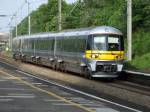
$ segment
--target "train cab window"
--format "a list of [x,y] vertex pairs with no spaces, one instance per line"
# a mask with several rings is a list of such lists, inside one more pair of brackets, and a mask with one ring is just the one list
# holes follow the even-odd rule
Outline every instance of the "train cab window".
[[118,37],[113,37],[109,36],[108,39],[108,51],[116,51],[120,50],[120,38]]
[[106,36],[95,36],[94,39],[93,44],[94,42],[94,47],[93,45],[94,49],[95,50],[106,50]]

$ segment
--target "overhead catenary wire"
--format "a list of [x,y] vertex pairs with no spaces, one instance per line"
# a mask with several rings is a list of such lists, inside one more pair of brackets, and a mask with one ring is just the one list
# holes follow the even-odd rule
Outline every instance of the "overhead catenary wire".
[[37,3],[43,1],[49,1],[47,0],[36,0],[29,2],[32,4],[33,3]]
[[68,15],[71,15],[72,13],[78,5],[80,2],[79,1],[77,2],[76,3],[72,9],[69,13]]
[[[18,17],[17,16],[18,14],[24,7],[29,1],[24,0],[26,1],[14,12],[16,13],[13,13],[11,19],[10,17],[10,21],[7,26],[8,27],[13,27],[12,21],[13,23],[14,18],[17,19]],[[76,3],[69,13],[68,12],[67,16],[71,16],[72,13],[80,3],[80,0],[77,1],[79,2],[76,2]],[[42,0],[39,0],[33,0],[35,1],[30,1],[30,4],[36,3],[40,1]],[[41,1],[49,1],[47,0],[43,0]],[[16,20],[15,19],[15,21],[16,21]],[[63,23],[63,22],[62,21],[62,23]],[[16,24],[17,26],[17,23]]]
[[10,20],[10,21],[7,26],[11,26],[10,25],[12,26],[12,22],[15,16],[16,16],[16,20],[17,18],[17,13],[21,10],[22,10],[26,3],[25,2],[15,11],[16,12],[12,14]]
[[[8,23],[6,27],[8,27],[12,24],[12,20],[13,21],[15,16],[17,17],[15,18],[19,18],[17,16],[18,14],[24,7],[27,3],[25,0],[20,7],[11,15],[10,22]],[[39,1],[42,1],[40,0],[33,0],[35,1],[31,1],[30,4],[35,3]],[[44,1],[48,1],[46,0],[41,0]]]

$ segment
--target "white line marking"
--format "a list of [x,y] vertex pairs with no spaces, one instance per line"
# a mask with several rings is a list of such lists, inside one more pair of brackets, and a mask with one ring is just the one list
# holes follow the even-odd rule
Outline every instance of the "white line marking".
[[48,87],[48,85],[45,85],[41,84],[43,85],[39,85],[37,86],[44,87]]
[[42,83],[32,83],[30,84],[37,85],[42,85]]
[[96,104],[94,102],[90,101],[79,101],[80,104]]
[[28,79],[30,78],[24,77],[18,77],[21,79]]
[[66,99],[77,102],[92,102],[89,100],[87,100],[83,98],[77,97],[79,98],[75,97],[70,97]]
[[31,83],[31,84],[36,85],[42,87],[47,87],[49,86],[41,83],[33,83],[35,82]]
[[92,108],[96,110],[96,112],[120,112],[115,110],[114,109],[108,108],[107,108]]
[[73,104],[60,103],[52,103],[52,105],[56,105],[63,106],[71,106],[69,105],[73,106]]
[[34,94],[30,94],[18,93],[10,93],[7,95],[14,96],[36,96]]
[[0,88],[0,90],[18,90],[16,91],[20,90],[24,90],[22,91],[26,90],[30,90],[32,89],[28,89],[16,88]]
[[2,79],[9,80],[16,80],[18,78],[16,77],[2,77]]
[[0,98],[35,98],[35,96],[21,96],[12,95],[8,96],[0,96]]
[[13,99],[0,99],[0,102],[6,102],[13,101]]
[[76,100],[83,100],[81,101],[85,100],[86,100],[86,99],[78,97],[70,97],[67,99]]
[[74,92],[79,93],[86,96],[99,100],[112,104],[113,104],[117,106],[121,106],[120,107],[124,108],[137,112],[143,112],[141,111],[136,109],[126,106],[120,104],[107,100],[103,98],[98,97],[84,92],[78,90],[65,86],[59,84],[55,82],[50,81],[43,79],[40,78],[32,75],[28,73],[22,72],[24,71],[16,70],[18,72],[24,74],[28,76],[33,77],[40,80],[44,81],[57,86],[70,90]]
[[61,100],[54,100],[48,99],[44,99],[44,101],[49,102],[65,102]]
[[84,102],[90,102],[90,100],[83,99],[79,99],[67,98],[73,101]]
[[98,108],[103,107],[104,107],[104,105],[92,104],[79,104],[81,105],[91,107],[100,107]]
[[3,82],[8,80],[0,80],[0,82]]
[[65,95],[68,97],[69,96],[70,96],[74,95],[66,92],[60,91],[60,93],[58,94]]

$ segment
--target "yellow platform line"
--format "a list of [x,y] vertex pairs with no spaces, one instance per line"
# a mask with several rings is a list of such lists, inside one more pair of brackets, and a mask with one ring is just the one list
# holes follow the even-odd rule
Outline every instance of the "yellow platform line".
[[29,86],[30,87],[42,92],[52,96],[61,100],[67,103],[77,107],[84,110],[88,112],[97,112],[94,110],[92,110],[88,108],[83,106],[80,104],[78,104],[66,99],[65,98],[51,92],[37,87],[30,83],[25,81],[18,77],[16,77],[7,73],[8,72],[0,71],[2,73],[13,78],[14,78],[24,84]]

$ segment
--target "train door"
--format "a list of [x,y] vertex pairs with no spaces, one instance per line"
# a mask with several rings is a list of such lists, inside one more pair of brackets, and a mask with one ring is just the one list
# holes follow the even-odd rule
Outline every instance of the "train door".
[[22,41],[21,40],[23,39],[19,39],[19,53],[22,54]]

